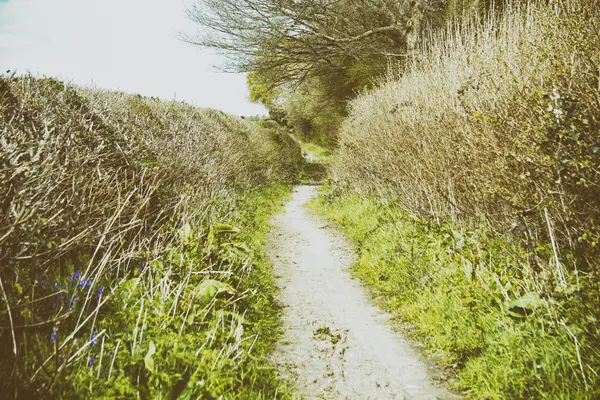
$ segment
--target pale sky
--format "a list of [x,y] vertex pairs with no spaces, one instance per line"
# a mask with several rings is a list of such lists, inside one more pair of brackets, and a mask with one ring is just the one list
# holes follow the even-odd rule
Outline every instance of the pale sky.
[[263,107],[249,102],[244,75],[217,72],[213,66],[222,64],[223,60],[211,52],[183,42],[177,38],[178,33],[194,33],[197,27],[184,16],[185,5],[189,0],[0,0],[0,73],[8,70],[57,77],[74,83],[170,99],[176,98],[198,106],[215,108],[238,115],[253,115],[266,113]]

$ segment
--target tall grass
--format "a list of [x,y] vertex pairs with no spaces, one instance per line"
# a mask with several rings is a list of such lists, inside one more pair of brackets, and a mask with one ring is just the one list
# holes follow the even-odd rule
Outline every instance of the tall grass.
[[[600,27],[599,11],[594,1],[570,0],[555,6],[531,4],[527,6],[507,5],[502,15],[450,24],[447,30],[431,37],[423,48],[412,55],[411,61],[400,77],[390,79],[374,92],[362,96],[351,105],[351,114],[343,128],[335,170],[340,179],[355,182],[365,187],[388,187],[401,194],[408,208],[415,212],[464,218],[484,218],[504,230],[522,224],[531,236],[549,239],[552,233],[557,242],[576,251],[583,268],[597,251],[600,190],[598,136],[600,108],[599,86],[600,42],[597,33]],[[555,265],[557,278],[562,280],[559,265]]]
[[269,293],[272,289],[266,264],[251,246],[265,229],[266,217],[273,209],[276,195],[252,193],[268,185],[292,182],[301,158],[300,149],[273,132],[216,111],[199,109],[184,104],[117,93],[77,88],[52,79],[0,76],[0,222],[0,279],[2,295],[0,317],[0,390],[6,397],[25,398],[55,397],[86,398],[92,396],[153,398],[184,395],[208,397],[226,393],[236,396],[272,397],[279,385],[273,371],[256,371],[261,364],[250,354],[253,347],[259,356],[269,344],[268,337],[276,326]]
[[[355,99],[341,131],[339,148],[333,159],[333,171],[340,188],[355,189],[394,215],[381,217],[364,236],[356,236],[364,251],[378,254],[364,266],[365,270],[381,263],[385,279],[369,281],[377,289],[390,279],[400,291],[411,269],[422,269],[431,276],[418,280],[423,287],[396,304],[401,315],[413,322],[430,346],[461,362],[463,390],[471,387],[474,398],[532,397],[563,398],[592,398],[598,394],[599,297],[600,181],[600,10],[592,0],[570,0],[559,2],[508,2],[494,12],[451,22],[445,30],[431,34],[400,70],[392,70],[380,87]],[[541,358],[562,368],[544,377],[531,370]],[[366,216],[339,203],[347,194],[337,193],[324,201],[336,210]],[[457,330],[468,328],[483,335],[476,346]],[[516,308],[525,314],[525,323],[505,325],[506,318],[522,318],[509,313]],[[354,231],[363,232],[358,222],[347,216],[338,221]],[[551,384],[560,378],[580,382],[572,387]],[[514,374],[500,377],[501,371],[518,371],[525,379],[516,383]],[[414,238],[414,244],[404,244],[403,232]],[[486,304],[487,309],[474,307],[473,298]],[[500,335],[494,325],[504,327],[506,335]],[[416,227],[400,220],[414,218]],[[437,253],[424,244],[432,240]],[[456,277],[468,270],[472,276]],[[534,308],[536,317],[527,317]]]

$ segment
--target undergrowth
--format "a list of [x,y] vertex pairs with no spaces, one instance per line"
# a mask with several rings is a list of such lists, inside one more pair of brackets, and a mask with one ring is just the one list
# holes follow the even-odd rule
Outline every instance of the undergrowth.
[[424,340],[430,352],[459,371],[456,386],[472,398],[507,398],[590,399],[600,397],[600,262],[600,152],[599,148],[600,74],[599,8],[594,0],[498,1],[499,6],[486,13],[456,18],[440,31],[432,30],[399,68],[392,67],[378,89],[361,94],[350,106],[348,118],[342,124],[338,148],[332,159],[332,175],[337,183],[315,203],[320,212],[339,223],[358,245],[361,254],[354,270],[397,315],[414,326],[414,335]]
[[[557,249],[551,267],[556,281],[564,287],[566,274],[573,269],[596,274],[600,249],[600,147],[598,142],[600,125],[600,11],[595,0],[568,0],[557,2],[508,0],[499,14],[479,15],[453,21],[443,30],[424,38],[422,46],[409,55],[407,64],[398,69],[392,69],[380,87],[352,102],[349,115],[341,128],[339,149],[333,159],[333,174],[340,180],[365,190],[388,194],[402,200],[402,207],[417,215],[432,215],[459,220],[487,221],[500,231],[513,230],[534,249],[539,242],[550,243]],[[562,248],[576,255],[574,259],[560,261]]]
[[212,110],[199,109],[183,103],[75,87],[50,78],[0,76],[0,251],[0,392],[4,398],[285,398],[289,392],[264,358],[278,333],[277,310],[272,303],[273,285],[261,242],[268,219],[296,179],[301,161],[300,147],[267,128]]
[[543,280],[530,262],[530,254],[515,240],[494,232],[484,224],[471,225],[414,216],[403,211],[397,202],[328,186],[309,206],[339,226],[357,246],[359,256],[352,270],[369,288],[374,297],[381,297],[383,306],[407,324],[415,339],[423,343],[433,359],[457,372],[452,385],[472,399],[540,398],[553,399],[594,399],[600,395],[600,332],[598,324],[600,304],[598,283],[582,274],[569,276],[569,287],[551,296],[540,294],[540,284]]

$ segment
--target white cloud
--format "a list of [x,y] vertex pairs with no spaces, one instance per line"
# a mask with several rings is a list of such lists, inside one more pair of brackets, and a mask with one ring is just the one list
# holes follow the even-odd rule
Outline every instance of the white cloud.
[[196,27],[184,17],[184,0],[16,0],[0,6],[0,70],[17,70],[56,76],[81,84],[89,84],[93,81],[97,86],[171,99],[177,93],[177,99],[202,106],[215,108],[240,115],[264,113],[264,108],[248,102],[244,75],[217,73],[211,66],[222,63],[222,59],[208,51],[182,42],[177,37],[178,32],[193,32]]

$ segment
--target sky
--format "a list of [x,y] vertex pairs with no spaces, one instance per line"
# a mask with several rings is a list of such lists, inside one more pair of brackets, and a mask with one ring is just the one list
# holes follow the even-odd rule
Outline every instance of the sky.
[[219,72],[214,66],[223,65],[224,59],[210,51],[181,41],[178,37],[179,33],[193,34],[198,27],[184,16],[185,4],[190,0],[0,0],[0,72],[11,71],[56,77],[78,84],[188,102],[197,106],[214,108],[238,115],[254,115],[267,113],[262,106],[250,103],[244,75]]

